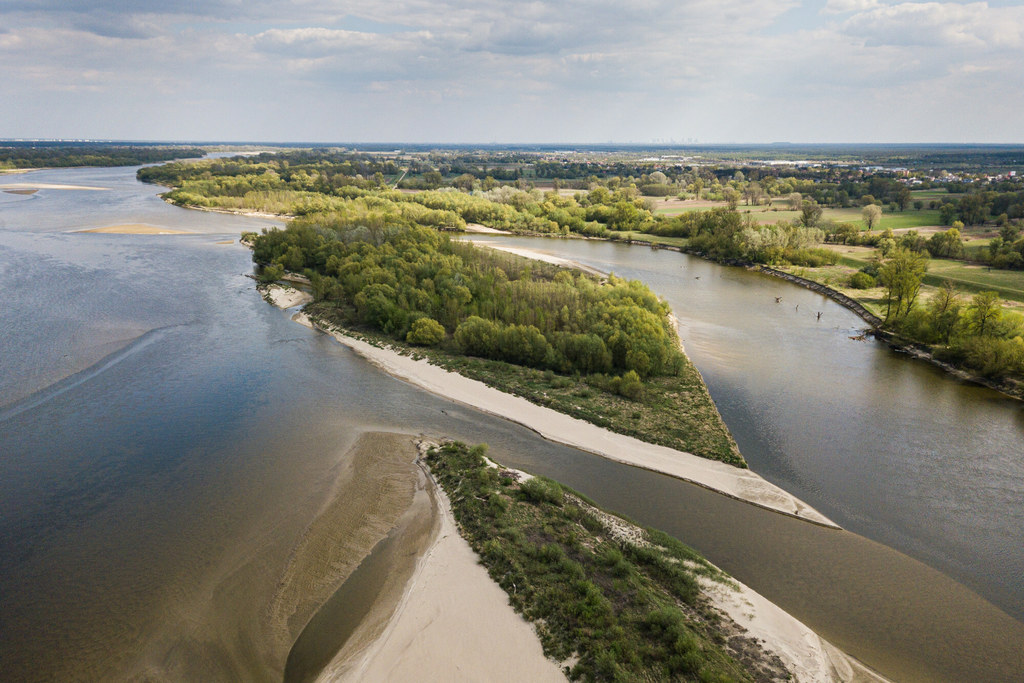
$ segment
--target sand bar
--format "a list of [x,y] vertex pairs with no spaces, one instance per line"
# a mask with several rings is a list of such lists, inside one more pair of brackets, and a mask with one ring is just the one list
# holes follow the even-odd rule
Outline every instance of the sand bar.
[[[333,330],[323,330],[391,375],[438,395],[529,427],[551,441],[565,444],[619,462],[670,475],[759,506],[829,527],[840,528],[835,523],[791,494],[765,480],[754,472],[608,431],[592,424],[535,404],[420,360],[405,356],[389,348],[380,348]],[[292,319],[312,329],[318,329],[304,313],[298,313]]]
[[[559,664],[546,658],[532,626],[513,610],[504,591],[492,580],[467,542],[460,536],[446,494],[435,485],[435,500],[438,506],[440,526],[435,540],[419,562],[387,624],[378,636],[357,652],[342,651],[320,676],[319,681],[566,681]],[[358,631],[352,638],[359,641]]]
[[473,223],[468,223],[465,227],[465,232],[469,233],[492,234],[511,234],[510,232],[489,227]]
[[606,276],[607,273],[575,261],[554,255],[550,253],[535,249],[502,245],[479,241],[464,240],[476,246],[498,250],[560,266],[577,269],[595,275]]
[[91,233],[116,234],[137,234],[160,235],[185,234],[197,234],[190,231],[173,229],[145,224],[122,224],[90,229],[79,230],[74,232]]
[[273,305],[282,309],[286,309],[305,304],[311,302],[313,299],[312,295],[308,293],[289,286],[284,286],[277,284],[271,284],[265,290],[266,296]]
[[93,191],[107,191],[111,188],[93,186],[75,185],[44,183],[11,183],[7,184],[0,184],[0,190],[20,190],[37,189],[70,190]]

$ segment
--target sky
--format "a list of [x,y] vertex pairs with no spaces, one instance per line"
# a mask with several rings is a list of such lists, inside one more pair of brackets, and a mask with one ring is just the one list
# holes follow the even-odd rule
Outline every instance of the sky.
[[1024,143],[1024,2],[896,2],[865,0],[387,0],[0,0],[0,138],[75,138],[149,140],[324,142],[602,143],[937,142]]

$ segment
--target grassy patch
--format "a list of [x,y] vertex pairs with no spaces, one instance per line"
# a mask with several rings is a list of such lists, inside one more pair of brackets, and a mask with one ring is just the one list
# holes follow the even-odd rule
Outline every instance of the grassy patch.
[[973,293],[981,291],[996,291],[1004,298],[1024,303],[1024,271],[1017,271],[990,269],[986,266],[967,264],[963,262],[941,259],[933,259],[929,264],[929,269],[924,280],[926,284],[938,286],[945,279],[951,280],[963,290]]
[[449,497],[461,532],[480,557],[492,578],[505,590],[514,609],[535,625],[546,655],[566,663],[570,679],[601,681],[753,681],[750,671],[786,676],[766,654],[737,632],[735,625],[709,606],[699,590],[698,576],[720,581],[729,580],[695,552],[662,532],[638,529],[595,508],[581,496],[548,479],[538,478],[520,483],[516,474],[488,467],[483,456],[487,448],[451,443],[429,452],[425,460]]

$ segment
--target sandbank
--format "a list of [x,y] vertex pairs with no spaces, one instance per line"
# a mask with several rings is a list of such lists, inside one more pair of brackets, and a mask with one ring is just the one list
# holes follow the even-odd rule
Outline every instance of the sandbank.
[[[513,610],[504,591],[492,580],[467,542],[460,536],[446,494],[435,484],[434,491],[440,523],[434,542],[420,560],[389,620],[377,636],[355,652],[346,647],[319,677],[319,681],[566,681],[559,664],[546,658],[533,627]],[[360,643],[362,626],[351,639]]]
[[265,287],[265,297],[275,306],[282,309],[286,309],[305,304],[311,302],[314,298],[308,293],[289,286],[284,286],[277,284],[273,284]]
[[28,190],[33,189],[38,190],[42,189],[65,190],[100,191],[107,191],[111,188],[91,186],[43,183],[11,183],[0,185],[0,190]]
[[[724,582],[696,574],[702,593],[716,610],[727,617],[720,624],[727,640],[736,635],[757,641],[760,647],[779,658],[798,683],[889,683],[886,679],[826,641],[804,624],[751,588],[731,577]],[[611,535],[620,542],[638,546],[647,545],[646,535],[643,529],[628,521],[578,501],[599,518]]]
[[465,232],[469,233],[492,234],[511,234],[510,232],[492,228],[478,224],[472,223],[468,223],[465,228]]
[[335,329],[329,330],[315,324],[303,313],[297,313],[292,319],[312,329],[321,329],[391,375],[438,395],[526,426],[547,439],[593,453],[614,461],[662,473],[699,485],[740,500],[825,526],[839,528],[834,522],[791,494],[765,480],[754,472],[605,430],[592,424],[532,403],[444,369],[399,353],[391,348],[381,348],[349,336]]
[[197,234],[190,231],[178,230],[145,224],[122,224],[97,228],[80,230],[75,232],[90,233],[117,234],[138,234],[161,235],[184,234]]
[[495,244],[483,241],[465,240],[475,246],[502,251],[560,266],[574,268],[597,276],[606,276],[607,273],[575,261],[554,255],[550,253],[536,249]]

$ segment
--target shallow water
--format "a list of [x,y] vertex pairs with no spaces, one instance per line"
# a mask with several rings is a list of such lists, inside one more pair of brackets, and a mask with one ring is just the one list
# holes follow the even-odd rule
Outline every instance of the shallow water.
[[[1021,626],[957,585],[909,558],[850,534],[825,535],[813,525],[786,526],[775,515],[689,485],[545,442],[530,431],[427,394],[383,375],[326,336],[312,333],[263,302],[254,289],[248,250],[222,241],[273,222],[176,209],[134,180],[134,169],[81,169],[19,175],[15,181],[111,186],[108,192],[42,190],[26,200],[0,204],[0,343],[0,633],[0,661],[6,676],[22,680],[117,678],[142,666],[156,678],[175,679],[175,654],[202,637],[234,656],[210,659],[209,680],[270,680],[275,671],[258,625],[293,548],[329,498],[348,448],[364,430],[421,432],[489,443],[497,460],[556,477],[637,519],[667,529],[872,664],[916,678],[962,679],[965,671],[1011,672],[1024,645]],[[955,454],[899,459],[893,433],[924,444],[971,444],[983,437],[953,439],[913,435],[922,418],[902,416],[886,431],[871,417],[918,399],[959,408],[957,420],[978,419],[991,436],[1020,430],[1019,414],[992,395],[954,383],[869,344],[857,344],[791,387],[791,375],[844,340],[857,321],[831,326],[763,320],[749,330],[738,323],[767,304],[701,298],[713,279],[742,301],[749,287],[716,267],[667,253],[574,242],[598,268],[613,260],[617,272],[659,264],[649,275],[683,319],[686,344],[754,468],[848,527],[901,548],[958,577],[950,559],[962,558],[974,585],[1008,611],[1021,605],[1018,507],[1021,489],[1009,451],[1004,462],[982,453],[957,466]],[[67,233],[72,229],[136,222],[197,231],[198,235],[151,236]],[[682,291],[672,289],[681,262],[706,274]],[[983,514],[964,492],[991,503],[1007,496],[1006,511]],[[891,400],[867,388],[879,376],[891,379]],[[911,505],[927,504],[924,518],[898,508],[905,488]],[[972,614],[971,639],[957,640],[961,614]],[[934,474],[948,472],[941,490],[949,512],[936,503]],[[1000,467],[1010,476],[979,486],[977,477]],[[787,303],[810,293],[775,282]],[[844,311],[814,298],[832,324]],[[791,346],[814,350],[795,360],[784,355]],[[901,613],[873,619],[865,610],[884,614],[896,603]],[[768,354],[772,371],[755,371]],[[978,650],[988,653],[988,664],[975,662]],[[842,392],[828,384],[843,376]],[[835,434],[860,439],[844,445]]]

